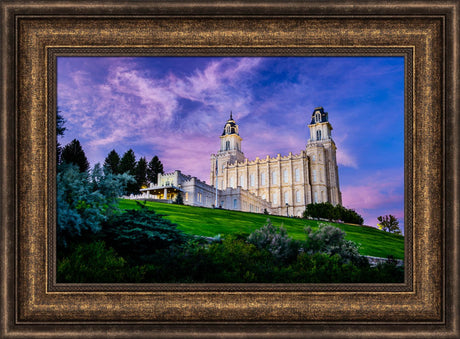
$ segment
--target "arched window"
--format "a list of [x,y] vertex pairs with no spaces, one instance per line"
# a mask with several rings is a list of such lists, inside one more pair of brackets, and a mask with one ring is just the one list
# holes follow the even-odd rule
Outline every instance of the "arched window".
[[226,131],[227,134],[230,134],[231,132],[231,127],[229,126],[227,126]]
[[251,187],[254,186],[254,174],[250,174],[250,185]]
[[234,199],[233,204],[233,208],[236,209],[237,207],[237,199]]
[[243,176],[240,176],[240,182],[239,183],[242,188],[244,188]]
[[313,182],[316,182],[317,180],[316,170],[314,170],[312,171],[313,177]]
[[314,192],[314,203],[318,203],[318,193],[316,192]]
[[316,133],[317,137],[317,140],[321,140],[321,131],[319,130],[318,129]]
[[277,204],[277,195],[275,192],[273,195],[273,204],[277,205],[275,204]]
[[285,192],[284,195],[284,201],[285,203],[289,203],[288,194],[288,192]]
[[300,172],[298,168],[296,168],[295,171],[295,180],[297,183],[300,179]]
[[287,183],[288,181],[288,174],[287,170],[284,170],[283,173],[283,179],[284,183]]
[[273,185],[277,184],[276,172],[272,172],[272,183]]
[[234,188],[234,177],[231,177],[230,180],[230,187]]
[[226,150],[229,150],[230,148],[230,141],[226,141]]
[[261,184],[262,186],[265,185],[265,173],[263,173],[265,172],[261,173]]
[[317,123],[321,121],[321,116],[320,112],[316,112],[315,117],[315,122],[317,122]]
[[300,202],[300,191],[296,191],[296,202]]

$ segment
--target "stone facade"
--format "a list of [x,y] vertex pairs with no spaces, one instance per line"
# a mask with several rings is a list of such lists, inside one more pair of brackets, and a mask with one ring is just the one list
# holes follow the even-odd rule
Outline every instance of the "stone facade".
[[241,188],[270,203],[269,213],[279,215],[292,215],[301,216],[308,203],[330,201],[333,205],[341,204],[341,197],[336,159],[336,146],[331,137],[332,127],[328,121],[328,115],[321,106],[314,110],[309,126],[310,136],[305,149],[294,155],[290,153],[286,156],[278,155],[272,158],[268,155],[261,160],[258,156],[253,162],[244,157],[241,146],[242,139],[239,135],[239,128],[231,115],[224,128],[221,138],[221,146],[219,152],[211,155],[211,184],[221,190]]
[[[252,193],[239,187],[234,189],[230,188],[223,190],[218,190],[195,177],[189,176],[182,173],[178,170],[165,174],[159,174],[157,184],[152,184],[147,188],[141,189],[141,194],[131,196],[126,198],[134,199],[153,200],[172,203],[176,199],[178,194],[181,194],[185,205],[205,207],[219,207],[230,210],[234,210],[258,213],[262,213],[270,208],[270,203],[264,200]],[[216,202],[216,193],[217,195],[217,205]]]

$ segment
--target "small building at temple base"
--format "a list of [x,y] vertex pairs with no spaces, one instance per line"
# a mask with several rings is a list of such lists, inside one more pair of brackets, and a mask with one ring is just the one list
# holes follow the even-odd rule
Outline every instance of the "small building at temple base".
[[183,174],[181,171],[177,170],[171,173],[158,175],[158,182],[140,190],[142,194],[128,197],[128,198],[133,199],[147,200],[172,203],[176,200],[178,195],[181,194],[185,205],[198,206],[211,208],[216,207],[232,210],[260,213],[270,209],[270,203],[247,191],[240,188],[227,188],[224,190],[218,190],[195,177]]

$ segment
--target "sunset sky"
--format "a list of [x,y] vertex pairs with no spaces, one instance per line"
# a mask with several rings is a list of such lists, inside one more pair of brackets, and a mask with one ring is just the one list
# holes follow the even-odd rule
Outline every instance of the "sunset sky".
[[138,158],[146,157],[148,162],[156,154],[162,162],[167,173],[178,169],[209,183],[210,165],[210,154],[217,152],[220,146],[220,136],[231,111],[238,125],[244,154],[248,158],[293,154],[298,154],[305,146],[309,136],[307,124],[315,107],[323,106],[333,128],[332,137],[336,144],[340,185],[344,207],[354,209],[363,216],[367,225],[375,226],[379,215],[394,214],[403,226],[404,205],[404,58],[398,57],[206,57],[58,57],[58,106],[65,121],[66,133],[59,141],[63,146],[75,138],[79,139],[91,164],[102,163],[109,152],[114,148],[120,156],[131,147]]

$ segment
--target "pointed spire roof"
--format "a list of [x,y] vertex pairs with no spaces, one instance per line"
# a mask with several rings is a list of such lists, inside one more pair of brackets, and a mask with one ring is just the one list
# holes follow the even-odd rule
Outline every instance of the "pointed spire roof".
[[232,111],[230,111],[230,117],[227,121],[224,127],[224,131],[223,131],[222,135],[236,134],[239,135],[238,131],[238,127],[235,121],[233,120]]

